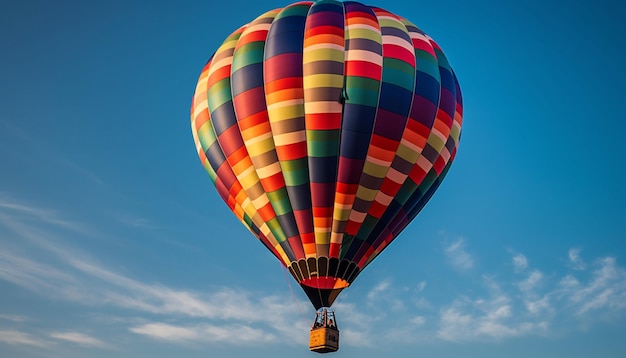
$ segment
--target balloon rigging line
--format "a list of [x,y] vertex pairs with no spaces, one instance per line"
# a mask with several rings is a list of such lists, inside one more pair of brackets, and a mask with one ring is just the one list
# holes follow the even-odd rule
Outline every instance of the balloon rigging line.
[[303,320],[307,322],[308,325],[308,320],[305,315],[300,305],[289,281],[289,278],[286,273],[286,269],[284,265],[283,264],[279,262],[283,275],[288,286],[293,300],[295,303],[298,309]]

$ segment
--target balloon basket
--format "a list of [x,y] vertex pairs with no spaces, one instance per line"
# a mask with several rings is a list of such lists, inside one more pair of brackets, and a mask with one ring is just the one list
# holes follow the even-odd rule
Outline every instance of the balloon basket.
[[328,353],[337,351],[339,348],[339,331],[337,327],[335,316],[333,311],[327,308],[324,308],[317,311],[315,320],[310,332],[310,342],[309,346],[311,351],[319,353]]

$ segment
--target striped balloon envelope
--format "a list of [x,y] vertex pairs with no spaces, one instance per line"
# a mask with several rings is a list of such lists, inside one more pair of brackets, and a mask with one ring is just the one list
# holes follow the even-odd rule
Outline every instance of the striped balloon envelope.
[[228,36],[202,69],[191,105],[191,126],[199,157],[224,202],[249,231],[289,270],[316,308],[330,307],[340,292],[351,284],[363,269],[393,241],[420,211],[441,183],[455,156],[461,132],[462,116],[461,92],[455,75],[441,49],[433,40],[408,20],[379,8],[348,1],[323,0],[314,2],[299,2],[263,14]]

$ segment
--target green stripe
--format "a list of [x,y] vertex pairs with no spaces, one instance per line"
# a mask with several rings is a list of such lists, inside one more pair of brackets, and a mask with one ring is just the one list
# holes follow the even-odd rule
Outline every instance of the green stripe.
[[435,58],[429,53],[423,50],[416,50],[415,53],[416,59],[416,63],[417,71],[429,74],[439,82],[440,74],[439,69],[439,65],[436,58]]
[[201,126],[201,128],[197,132],[197,136],[204,151],[208,150],[209,147],[216,141],[216,137],[214,132],[210,120]]
[[326,157],[337,156],[339,151],[340,130],[307,130],[306,132],[308,156],[313,157]]
[[234,53],[232,64],[232,68],[231,72],[234,72],[239,69],[249,65],[259,63],[263,61],[264,51],[265,42],[259,41],[255,41],[242,46]]
[[347,103],[363,105],[373,107],[377,106],[380,92],[380,81],[369,78],[354,76],[348,76],[346,79],[346,90],[348,98]]
[[311,5],[309,4],[299,4],[297,5],[291,5],[283,9],[276,17],[275,21],[281,18],[292,16],[300,16],[302,17],[307,16],[309,9]]
[[208,98],[208,106],[211,112],[215,111],[218,108],[225,103],[232,100],[232,94],[230,85],[231,83],[230,78],[228,77],[217,82],[210,87],[207,94]]
[[293,211],[289,199],[288,194],[285,188],[280,189],[272,192],[267,193],[270,202],[275,211],[277,216],[283,215]]
[[281,166],[283,173],[286,185],[289,186],[298,186],[304,184],[309,183],[308,162],[306,157],[298,159],[287,161],[282,161]]
[[286,236],[283,231],[281,226],[277,218],[273,217],[268,221],[267,222],[268,227],[270,230],[274,235],[278,243],[279,242],[280,243],[286,240]]
[[415,74],[415,68],[404,61],[392,58],[385,58],[383,64],[383,82],[393,84],[412,92],[414,88]]

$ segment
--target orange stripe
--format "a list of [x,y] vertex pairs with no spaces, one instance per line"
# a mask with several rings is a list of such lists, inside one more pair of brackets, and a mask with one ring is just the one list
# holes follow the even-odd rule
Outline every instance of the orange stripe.
[[267,112],[263,111],[252,115],[245,117],[238,122],[242,132],[250,128],[255,127],[259,125],[267,124],[269,128],[265,131],[270,131]]
[[335,197],[335,203],[340,204],[349,204],[353,202],[356,196],[355,194],[345,194],[341,192],[337,191]]
[[195,118],[195,124],[196,132],[207,122],[211,119],[210,118],[207,110],[202,110]]
[[404,133],[403,138],[404,139],[413,144],[417,146],[418,148],[423,149],[425,146],[427,142],[427,138],[424,137],[418,133],[415,132],[407,128]]
[[372,14],[363,12],[351,12],[347,14],[346,25],[368,25],[378,29],[381,29],[378,21]]
[[272,92],[266,91],[266,99],[268,104],[274,104],[289,100],[296,99],[302,99],[304,94],[303,90],[300,86],[300,88],[290,88],[279,90]]
[[371,146],[368,152],[368,156],[384,161],[390,162],[394,159],[395,155],[395,151],[388,150],[380,147],[375,147]]
[[207,88],[209,88],[214,85],[221,80],[230,77],[231,66],[227,65],[220,68],[210,75],[208,79],[208,84]]
[[[338,45],[343,46],[345,41],[343,35],[339,36],[338,35],[321,33],[316,35],[310,36],[305,35],[304,46],[305,50],[308,46],[319,44],[334,44]],[[306,53],[305,56],[306,58]]]
[[245,129],[241,129],[241,132],[242,136],[245,140],[249,140],[267,133],[270,132],[270,126],[269,122],[265,122],[260,124],[256,126]]
[[267,222],[275,217],[275,213],[272,206],[271,207],[271,203],[268,202],[267,204],[257,210],[262,218],[263,218],[263,221]]
[[286,89],[301,89],[302,85],[302,77],[289,77],[285,78],[282,78],[265,84],[266,94],[270,94],[274,92]]
[[250,43],[255,42],[263,42],[267,39],[268,30],[256,30],[258,31],[251,32],[240,38],[237,44],[237,49]]
[[446,137],[448,137],[450,133],[451,129],[446,122],[445,124],[445,122],[438,119],[435,122],[433,127],[441,133]]
[[[235,164],[230,167],[234,167],[241,162],[246,159],[250,160],[246,149],[244,145],[236,150],[230,155],[229,155],[227,159],[229,163]],[[250,164],[251,166],[251,161]]]

